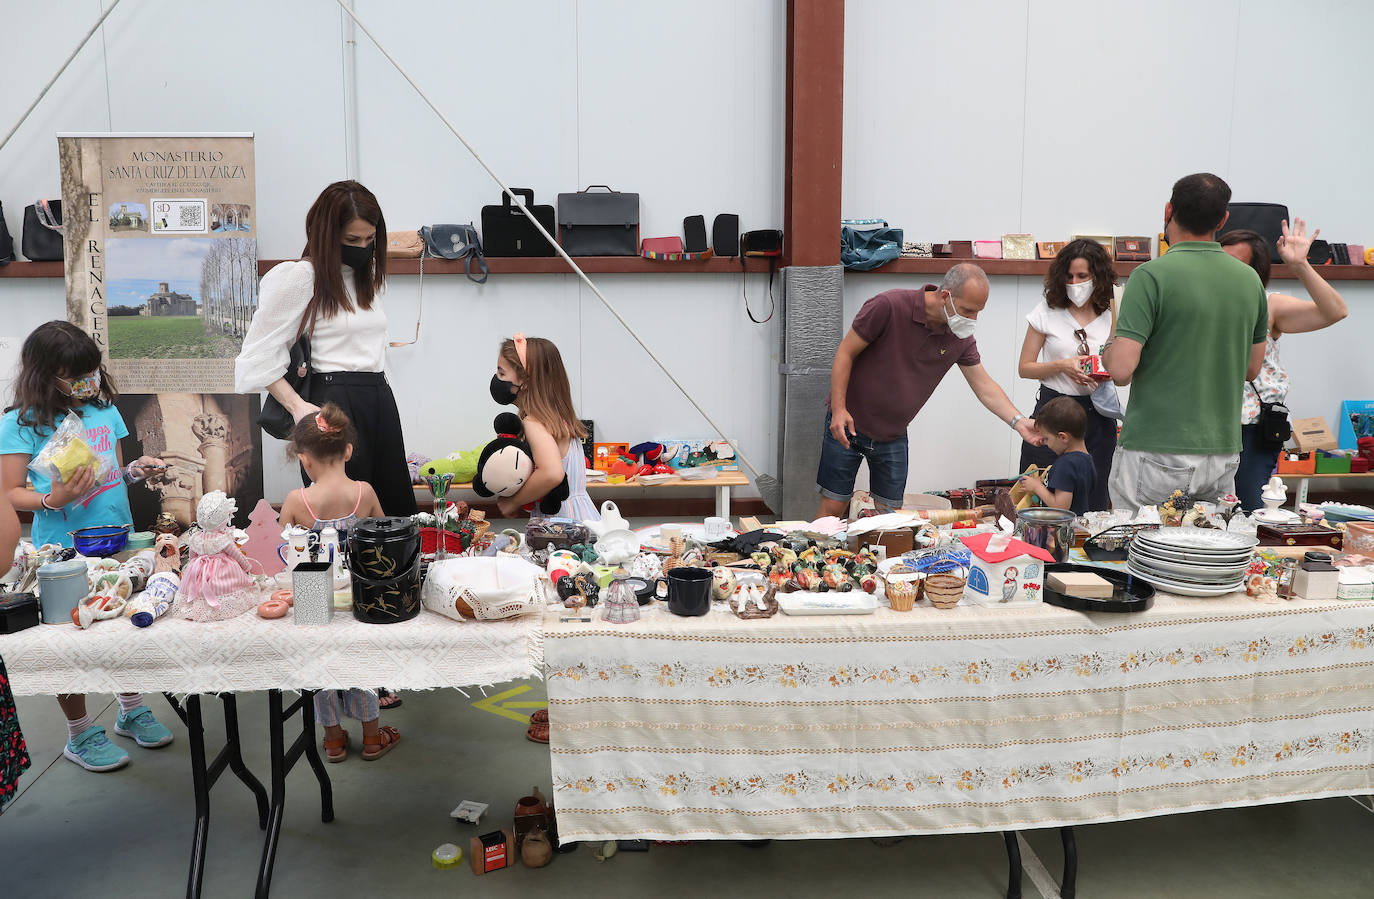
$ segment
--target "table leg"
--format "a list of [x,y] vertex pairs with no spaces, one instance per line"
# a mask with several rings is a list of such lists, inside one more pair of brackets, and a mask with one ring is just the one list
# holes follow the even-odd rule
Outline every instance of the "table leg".
[[[314,691],[304,690],[296,701],[284,710],[281,690],[268,690],[269,710],[269,730],[271,758],[271,795],[267,831],[259,870],[256,896],[260,899],[268,897],[284,811],[285,795],[285,778],[297,761],[304,755],[313,768],[321,789],[322,819],[326,823],[333,820],[332,787],[315,745],[313,702]],[[288,750],[285,745],[284,728],[286,720],[299,711],[302,717],[302,731]]]
[[1078,863],[1078,855],[1073,827],[1061,827],[1061,837],[1064,855],[1064,866],[1060,891],[1061,899],[1074,899],[1076,892],[1076,875]]
[[272,872],[284,809],[286,768],[284,762],[285,753],[283,731],[282,699],[281,690],[268,690],[269,711],[268,716],[271,774],[271,796],[267,832],[259,872],[256,893],[257,899],[264,899],[269,895]]
[[201,893],[209,820],[209,779],[207,775],[203,726],[199,696],[191,695],[186,699],[185,709],[169,697],[177,714],[186,724],[189,739],[196,818],[194,827],[192,852],[187,887],[187,899],[198,899]]
[[1022,899],[1022,861],[1016,832],[1003,832],[1009,865],[1008,884],[1006,895],[1007,899]]
[[730,492],[731,488],[727,485],[719,485],[716,490],[716,516],[722,518],[729,520],[731,513]]
[[316,691],[302,691],[302,725],[305,757],[313,770],[319,784],[321,795],[321,819],[325,824],[334,820],[334,811],[332,803],[332,785],[327,773],[324,763],[319,754],[319,745],[315,739],[315,722],[313,700]]
[[257,803],[260,829],[266,829],[268,820],[268,798],[265,788],[248,769],[242,758],[241,746],[235,694],[227,693],[219,695],[224,707],[226,739],[227,764],[244,785],[254,794]]

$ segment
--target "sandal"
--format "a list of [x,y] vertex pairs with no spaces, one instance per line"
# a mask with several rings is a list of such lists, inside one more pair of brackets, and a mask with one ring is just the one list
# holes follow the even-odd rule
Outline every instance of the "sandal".
[[332,763],[343,762],[348,757],[349,737],[348,731],[343,731],[342,737],[336,740],[324,739],[321,746],[325,750],[326,760]]
[[396,693],[385,688],[377,688],[379,708],[383,710],[391,710],[401,707],[403,701]]
[[549,723],[531,723],[527,729],[526,736],[529,740],[537,743],[546,744],[550,743],[549,736]]
[[370,741],[365,735],[363,739],[363,750],[360,756],[366,761],[376,760],[391,750],[399,741],[401,736],[395,727],[385,726],[379,728],[376,741]]
[[529,718],[531,724],[546,724],[549,722],[549,718],[547,709],[539,709],[531,714],[530,719]]

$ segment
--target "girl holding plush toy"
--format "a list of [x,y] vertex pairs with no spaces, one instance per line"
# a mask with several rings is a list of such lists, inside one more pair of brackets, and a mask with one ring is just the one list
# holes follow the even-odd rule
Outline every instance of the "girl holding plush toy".
[[557,347],[548,339],[526,337],[519,333],[502,342],[490,388],[492,398],[499,404],[517,406],[534,469],[517,492],[497,499],[502,517],[515,518],[524,506],[539,500],[558,488],[566,477],[568,496],[557,510],[557,517],[584,520],[600,521],[600,517],[586,490],[586,462],[581,440],[586,434],[573,407],[569,380]]
[[[0,482],[13,508],[33,512],[32,543],[72,546],[70,532],[89,526],[120,526],[132,522],[126,482],[136,483],[166,467],[160,459],[144,456],[124,468],[118,442],[129,432],[115,404],[116,391],[103,367],[101,351],[89,335],[66,321],[51,321],[35,329],[22,345],[20,370],[14,386],[14,402],[0,421]],[[85,694],[58,695],[70,736],[62,754],[87,770],[103,772],[122,767],[130,761],[126,752],[106,739],[104,728],[94,724],[87,713]],[[98,485],[93,464],[78,465],[67,480],[54,482],[27,467],[71,411],[80,416],[91,452],[114,466],[102,466],[111,473]],[[119,694],[115,732],[148,749],[172,743],[173,734],[157,721],[139,693]],[[31,477],[33,489],[25,485]]]

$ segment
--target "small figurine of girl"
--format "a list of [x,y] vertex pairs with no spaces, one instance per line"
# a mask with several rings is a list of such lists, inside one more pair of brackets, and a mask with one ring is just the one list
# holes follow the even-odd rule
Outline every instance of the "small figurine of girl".
[[221,620],[235,617],[256,606],[261,600],[258,587],[249,573],[250,561],[233,542],[232,518],[236,510],[236,502],[217,489],[203,496],[197,505],[197,529],[186,538],[191,557],[185,566],[176,600],[176,606],[181,616],[193,620]]

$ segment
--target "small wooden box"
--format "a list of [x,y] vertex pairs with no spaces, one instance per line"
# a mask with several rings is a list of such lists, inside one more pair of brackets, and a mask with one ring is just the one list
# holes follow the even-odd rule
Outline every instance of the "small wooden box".
[[1067,245],[1067,241],[1041,241],[1036,244],[1037,255],[1040,260],[1051,260]]
[[1088,598],[1109,598],[1113,595],[1114,587],[1110,581],[1098,575],[1086,572],[1052,572],[1046,575],[1045,587],[1062,594]]
[[1128,262],[1142,262],[1151,260],[1151,238],[1147,236],[1119,236],[1114,238],[1114,257],[1117,261]]
[[1302,524],[1274,525],[1260,524],[1257,528],[1257,535],[1261,546],[1325,546],[1337,549],[1342,548],[1342,531],[1319,524]]

